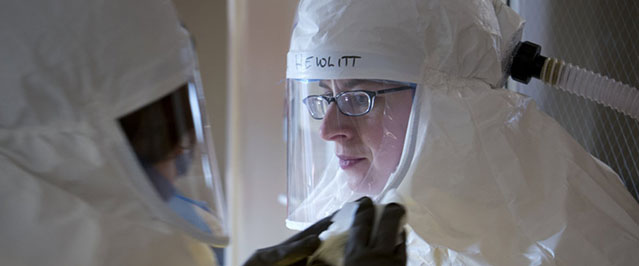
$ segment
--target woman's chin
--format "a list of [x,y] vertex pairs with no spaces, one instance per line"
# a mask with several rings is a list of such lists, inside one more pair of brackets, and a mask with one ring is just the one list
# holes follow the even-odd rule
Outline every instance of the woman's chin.
[[348,184],[349,188],[355,192],[364,194],[372,196],[379,194],[381,191],[382,187],[375,183],[370,181],[365,177],[360,175],[354,176],[349,175],[348,180]]

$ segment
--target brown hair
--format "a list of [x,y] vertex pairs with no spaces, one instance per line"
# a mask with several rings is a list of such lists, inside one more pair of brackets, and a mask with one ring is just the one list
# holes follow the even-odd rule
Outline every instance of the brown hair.
[[[194,132],[193,118],[191,113],[188,95],[188,85],[186,83],[173,92],[119,119],[120,124],[138,158],[143,165],[151,165],[166,159],[179,145],[181,139]],[[193,138],[189,139],[194,142]]]

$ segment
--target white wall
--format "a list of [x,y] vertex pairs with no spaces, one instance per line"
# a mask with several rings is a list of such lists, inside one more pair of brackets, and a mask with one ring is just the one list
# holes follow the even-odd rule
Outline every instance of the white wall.
[[240,265],[255,249],[276,244],[292,234],[284,225],[287,210],[283,204],[278,203],[278,196],[286,194],[286,146],[283,140],[283,118],[285,87],[285,64],[294,12],[297,6],[297,0],[277,1],[257,1],[239,0],[229,2],[231,35],[231,66],[229,124],[230,153],[229,176],[233,180],[231,184],[232,201],[231,208],[233,228],[233,245],[231,265]]
[[227,193],[231,223],[231,245],[227,252],[226,265],[240,265],[256,249],[276,244],[295,233],[285,228],[286,207],[278,201],[278,196],[286,194],[286,146],[283,140],[283,117],[285,86],[285,64],[294,12],[297,6],[297,0],[265,1],[235,0],[174,0],[178,13],[195,40],[207,102],[207,109],[213,129],[216,152],[221,171],[227,182]]

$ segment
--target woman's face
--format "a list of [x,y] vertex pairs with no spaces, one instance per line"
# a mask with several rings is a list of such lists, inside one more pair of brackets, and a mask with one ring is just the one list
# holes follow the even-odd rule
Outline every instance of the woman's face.
[[[377,95],[374,101],[374,105],[370,112],[362,116],[352,117],[341,113],[334,102],[329,105],[320,127],[320,135],[324,140],[334,142],[336,146],[336,155],[339,159],[339,166],[346,172],[349,187],[355,191],[368,194],[377,194],[383,189],[391,173],[395,171],[401,157],[405,136],[413,99],[413,89],[394,92]],[[376,91],[402,86],[397,84],[365,80],[324,80],[320,82],[320,86],[325,89],[327,94],[334,96],[343,91],[362,90]]]

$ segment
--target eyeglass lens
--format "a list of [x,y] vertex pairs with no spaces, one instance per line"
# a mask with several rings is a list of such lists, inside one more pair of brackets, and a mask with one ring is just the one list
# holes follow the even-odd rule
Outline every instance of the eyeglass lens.
[[[338,108],[343,114],[350,116],[358,116],[367,113],[371,107],[372,99],[367,93],[360,91],[354,91],[352,92],[345,92],[339,94],[334,98]],[[307,97],[304,101],[312,117],[316,119],[323,119],[328,108],[330,97],[315,95]]]
[[381,94],[400,91],[402,90],[413,89],[413,87],[407,86],[400,87],[382,90],[378,91],[377,93],[368,91],[348,91],[337,94],[335,97],[328,96],[314,95],[309,96],[302,101],[307,107],[309,112],[314,119],[323,119],[331,101],[335,101],[340,112],[348,116],[360,116],[369,112],[372,108],[373,102],[376,94]]

